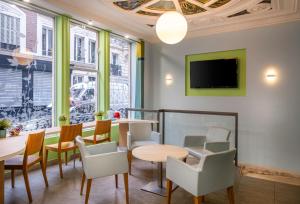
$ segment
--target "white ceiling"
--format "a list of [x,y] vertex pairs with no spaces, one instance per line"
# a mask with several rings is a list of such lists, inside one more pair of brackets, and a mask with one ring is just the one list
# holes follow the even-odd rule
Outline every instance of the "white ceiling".
[[[232,0],[223,6],[222,6],[211,11],[193,15],[186,16],[188,23],[188,31],[187,38],[213,34],[223,32],[227,32],[264,26],[292,21],[300,20],[300,0],[272,0],[270,7],[266,6],[257,6],[263,0]],[[154,25],[158,17],[148,16],[137,14],[136,11],[128,11],[114,5],[113,2],[116,0],[32,0],[31,3],[53,10],[70,15],[77,19],[87,22],[89,20],[93,20],[98,27],[111,30],[122,35],[128,35],[134,39],[142,39],[151,42],[156,42],[159,40],[156,36],[154,27],[150,27],[146,24]],[[229,18],[228,16],[244,11],[248,11],[246,15],[241,15]]]

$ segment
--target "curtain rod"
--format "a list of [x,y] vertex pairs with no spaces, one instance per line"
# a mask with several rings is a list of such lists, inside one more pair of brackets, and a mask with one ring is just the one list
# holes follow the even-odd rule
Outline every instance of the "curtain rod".
[[142,40],[136,40],[128,38],[126,38],[122,35],[114,32],[110,30],[101,28],[96,26],[88,25],[87,23],[77,19],[68,15],[57,12],[37,5],[36,4],[23,2],[23,0],[0,0],[9,4],[14,4],[33,11],[37,10],[41,13],[43,14],[50,15],[53,17],[57,16],[58,15],[65,15],[69,17],[72,23],[73,22],[79,24],[84,24],[86,28],[87,27],[98,31],[108,31],[114,35],[125,39],[126,40],[133,42],[141,43]]

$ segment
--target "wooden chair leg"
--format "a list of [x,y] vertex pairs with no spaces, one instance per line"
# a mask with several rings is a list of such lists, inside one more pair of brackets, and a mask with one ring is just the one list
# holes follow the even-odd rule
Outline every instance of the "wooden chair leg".
[[13,189],[15,186],[15,178],[14,171],[16,170],[12,169],[11,172],[11,185]]
[[32,201],[32,197],[30,187],[28,176],[28,171],[25,169],[23,169],[23,175],[25,183],[27,193],[30,204]]
[[128,159],[129,171],[129,175],[131,175],[131,170],[132,156],[132,151],[130,150],[128,150],[127,155]]
[[194,204],[201,204],[203,200],[203,196],[194,196]]
[[63,179],[62,165],[61,154],[59,151],[57,156],[58,156],[59,169],[60,173],[61,180],[62,179]]
[[118,175],[116,173],[115,178],[115,187],[118,188]]
[[44,178],[45,186],[48,187],[48,182],[46,172],[44,161],[40,161],[40,165],[42,170],[43,178]]
[[167,194],[167,204],[170,204],[171,202],[172,187],[172,181],[168,179],[166,180]]
[[68,163],[68,152],[66,150],[65,155],[65,164],[67,167]]
[[124,180],[125,193],[126,199],[126,204],[129,204],[129,196],[128,181],[128,173],[125,173],[123,174]]
[[88,201],[91,187],[92,181],[92,179],[88,179],[87,184],[86,193],[85,200],[85,204],[88,204]]
[[85,182],[86,177],[84,172],[83,172],[81,186],[80,195],[84,194],[83,193],[83,190]]
[[46,173],[47,166],[48,156],[48,152],[49,152],[46,148],[45,153],[45,160],[44,158],[45,171]]
[[234,198],[234,191],[233,186],[227,188],[227,193],[229,201],[230,204],[234,204],[235,203]]

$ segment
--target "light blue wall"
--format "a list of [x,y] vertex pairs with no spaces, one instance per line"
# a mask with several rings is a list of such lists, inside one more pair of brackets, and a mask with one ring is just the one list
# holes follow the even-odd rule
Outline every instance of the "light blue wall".
[[[300,173],[300,21],[289,23],[237,32],[219,34],[191,39],[186,39],[177,45],[149,44],[147,50],[146,59],[150,59],[146,63],[146,71],[145,75],[147,83],[145,90],[145,108],[167,108],[239,112],[239,159],[240,163],[276,168]],[[233,97],[185,96],[185,89],[184,84],[185,76],[184,55],[236,49],[247,48],[247,97]],[[267,67],[272,65],[278,67],[279,71],[277,84],[270,86],[264,82],[264,73]],[[174,80],[171,86],[165,86],[165,74],[171,74]]]

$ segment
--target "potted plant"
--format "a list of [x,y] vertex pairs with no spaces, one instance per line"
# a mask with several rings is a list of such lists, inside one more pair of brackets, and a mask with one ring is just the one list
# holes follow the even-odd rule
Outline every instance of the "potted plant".
[[11,122],[7,119],[1,119],[0,122],[0,138],[5,138],[6,136],[6,130],[11,126]]
[[67,117],[64,115],[60,115],[59,118],[59,125],[60,127],[64,125],[66,125]]
[[96,118],[96,120],[102,120],[102,116],[104,115],[104,112],[100,111],[96,112],[94,114]]

